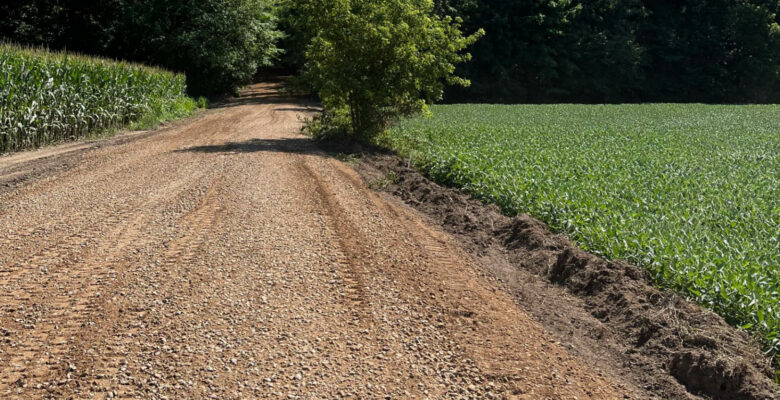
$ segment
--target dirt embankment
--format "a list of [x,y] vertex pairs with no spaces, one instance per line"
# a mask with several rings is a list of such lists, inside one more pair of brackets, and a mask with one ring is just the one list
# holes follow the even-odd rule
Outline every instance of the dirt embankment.
[[[777,396],[754,347],[744,335],[726,327],[718,317],[650,287],[641,271],[620,263],[606,263],[580,251],[527,216],[511,219],[454,191],[433,185],[393,156],[369,155],[356,167],[367,179],[299,134],[300,116],[312,110],[304,101],[282,97],[273,84],[250,86],[244,96],[163,130],[92,143],[74,144],[0,158],[0,349],[0,398],[239,398],[586,399],[695,399],[705,397],[759,399]],[[414,207],[371,189],[383,186]],[[396,182],[384,179],[391,170],[401,179]]]
[[648,397],[645,390],[586,364],[530,317],[453,239],[400,202],[377,194],[349,167],[324,153],[313,141],[298,135],[300,115],[310,110],[304,102],[281,97],[271,85],[252,86],[243,97],[164,130],[98,146],[51,149],[0,160],[0,231],[0,399],[58,398],[381,399],[391,398],[472,399],[615,399]]
[[659,398],[668,399],[706,398],[721,399],[780,399],[780,391],[773,381],[774,371],[768,358],[761,355],[757,345],[748,335],[729,326],[722,318],[669,292],[656,290],[645,271],[623,262],[607,262],[581,250],[562,235],[555,235],[541,222],[527,215],[511,218],[503,215],[497,207],[485,205],[456,190],[438,185],[428,180],[396,155],[376,151],[363,155],[355,167],[365,179],[420,211],[433,223],[452,235],[493,275],[499,278],[521,307],[588,365],[608,371],[611,375],[630,382]]

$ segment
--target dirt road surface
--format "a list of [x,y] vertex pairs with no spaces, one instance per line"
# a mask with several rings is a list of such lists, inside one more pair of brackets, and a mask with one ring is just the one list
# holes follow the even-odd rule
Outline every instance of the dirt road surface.
[[[630,389],[576,360],[532,319],[443,232],[426,224],[412,209],[372,191],[349,166],[320,152],[309,140],[297,134],[305,105],[278,97],[272,84],[252,86],[242,98],[167,129],[104,146],[64,146],[60,156],[55,148],[0,159],[0,180],[8,178],[0,197],[0,398],[204,398],[227,399],[252,398],[306,399],[345,398],[605,399],[633,397]],[[46,172],[20,183],[8,177],[34,174],[40,169]]]

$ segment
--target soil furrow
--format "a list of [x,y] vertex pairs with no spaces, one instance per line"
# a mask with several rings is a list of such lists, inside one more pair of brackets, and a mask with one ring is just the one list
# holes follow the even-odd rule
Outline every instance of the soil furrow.
[[202,115],[160,131],[89,144],[51,148],[1,160],[0,203],[0,332],[0,397],[14,399],[45,398],[390,399],[596,399],[653,398],[653,392],[612,368],[611,359],[597,364],[580,358],[559,335],[551,334],[518,305],[511,293],[452,237],[400,202],[373,191],[353,169],[328,155],[317,143],[298,134],[302,118],[314,109],[300,99],[284,99],[277,83],[250,86],[239,99],[228,101]]

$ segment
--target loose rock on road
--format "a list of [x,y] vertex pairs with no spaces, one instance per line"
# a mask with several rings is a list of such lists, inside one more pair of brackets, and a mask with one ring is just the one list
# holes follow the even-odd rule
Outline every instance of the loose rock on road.
[[[0,194],[0,398],[207,398],[226,399],[267,398],[598,399],[631,397],[628,389],[578,362],[515,305],[511,297],[444,233],[428,224],[406,206],[370,190],[349,166],[324,154],[311,141],[297,134],[304,105],[279,97],[271,84],[251,86],[242,98],[173,127],[109,145],[80,149],[72,166],[52,170]],[[0,159],[0,174],[23,174],[60,157],[55,152],[35,160],[35,152]]]

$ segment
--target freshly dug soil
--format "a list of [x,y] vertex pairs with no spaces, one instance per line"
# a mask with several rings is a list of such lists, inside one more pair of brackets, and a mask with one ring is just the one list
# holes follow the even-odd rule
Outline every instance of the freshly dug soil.
[[0,270],[0,399],[454,399],[644,399],[643,391],[584,364],[515,303],[515,299],[444,231],[423,221],[419,213],[395,199],[375,193],[348,165],[329,156],[312,140],[299,135],[300,117],[312,112],[307,102],[283,97],[276,84],[250,86],[242,95],[172,128],[99,147],[65,146],[0,158]]
[[97,142],[75,143],[0,158],[0,362],[0,399],[102,398],[475,399],[760,399],[779,398],[768,367],[748,337],[728,327],[719,317],[651,287],[641,270],[622,263],[608,263],[580,251],[527,215],[512,219],[456,191],[434,185],[393,155],[373,153],[354,165],[364,178],[310,139],[298,135],[301,118],[314,110],[308,102],[284,97],[275,83],[250,86],[244,95],[166,129]]
[[676,399],[780,399],[780,391],[773,381],[774,370],[755,342],[745,333],[729,326],[721,317],[670,292],[656,289],[644,270],[622,261],[609,262],[580,249],[563,235],[556,235],[542,222],[524,213],[513,218],[502,214],[498,207],[485,204],[455,189],[441,186],[427,179],[397,155],[380,151],[363,152],[353,166],[373,188],[381,189],[416,209],[459,241],[464,248],[478,260],[480,265],[501,281],[520,307],[536,319],[572,353],[592,367],[606,372],[618,381],[629,382],[646,391],[647,398]]

